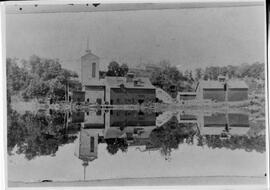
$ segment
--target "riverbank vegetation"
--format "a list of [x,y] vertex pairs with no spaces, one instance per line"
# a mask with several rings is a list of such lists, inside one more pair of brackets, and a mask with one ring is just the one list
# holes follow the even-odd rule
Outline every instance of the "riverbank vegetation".
[[171,94],[172,94],[172,89],[175,91],[195,91],[196,85],[199,80],[217,80],[219,75],[227,76],[230,79],[240,79],[245,81],[249,87],[249,93],[264,94],[264,67],[265,67],[264,63],[257,62],[250,64],[245,63],[238,66],[234,66],[230,65],[221,67],[217,66],[206,67],[205,69],[199,68],[193,70],[180,70],[176,67],[171,65],[168,61],[162,61],[156,69],[152,70],[150,79],[153,84]]
[[[11,95],[18,95],[24,99],[24,100],[36,98],[50,98],[56,101],[59,100],[65,100],[67,94],[67,90],[81,90],[81,85],[76,72],[63,68],[59,59],[42,58],[33,54],[28,60],[21,60],[13,58],[7,58],[7,93],[9,103]],[[182,91],[195,91],[196,84],[200,80],[216,80],[219,75],[226,75],[230,78],[237,78],[243,80],[248,84],[250,97],[255,95],[253,94],[264,94],[264,63],[256,62],[252,64],[243,64],[239,66],[234,66],[230,65],[221,67],[217,66],[206,67],[205,69],[199,68],[193,70],[181,70],[176,67],[171,65],[169,61],[163,60],[154,67],[155,68],[147,71],[148,75],[153,85],[166,91],[174,97],[173,92]],[[124,76],[128,73],[129,69],[126,63],[120,64],[113,60],[108,66],[108,71],[101,72],[101,77],[108,76]]]
[[20,96],[23,100],[27,100],[36,98],[38,99],[51,98],[55,100],[65,100],[67,93],[68,88],[71,90],[77,90],[81,88],[81,85],[78,79],[78,74],[62,67],[59,60],[55,59],[40,58],[40,57],[34,55],[28,60],[22,60],[7,58],[7,94],[8,102],[10,102],[13,95]]

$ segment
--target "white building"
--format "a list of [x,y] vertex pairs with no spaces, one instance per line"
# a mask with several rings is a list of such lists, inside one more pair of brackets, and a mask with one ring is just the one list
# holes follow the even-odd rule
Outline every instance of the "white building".
[[105,102],[105,85],[103,80],[100,80],[99,76],[100,58],[92,53],[90,50],[86,50],[86,54],[81,57],[81,69],[82,87],[84,92],[85,90],[85,101],[91,103],[95,103],[104,104]]
[[81,56],[81,68],[82,88],[82,92],[73,92],[73,98],[69,98],[74,102],[87,102],[93,104],[100,104],[104,105],[106,102],[112,104],[136,104],[142,102],[156,102],[156,89],[150,82],[149,78],[143,77],[135,77],[133,73],[128,73],[126,77],[107,76],[104,78],[100,78],[99,70],[100,66],[100,61],[99,57],[95,55],[89,50],[87,50],[85,55]]

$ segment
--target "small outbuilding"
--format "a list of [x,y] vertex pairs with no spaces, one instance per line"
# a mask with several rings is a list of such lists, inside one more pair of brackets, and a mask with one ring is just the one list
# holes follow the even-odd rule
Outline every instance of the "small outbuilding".
[[203,135],[219,135],[223,133],[223,132],[227,132],[233,135],[244,135],[248,132],[249,128],[249,117],[247,114],[235,113],[226,113],[228,114],[222,113],[217,113],[219,114],[215,114],[208,116],[203,116],[201,121],[200,122],[200,134]]
[[226,91],[227,86],[218,81],[200,81],[197,86],[196,89],[197,96],[199,100],[209,100],[216,101],[220,102],[225,101]]
[[228,81],[228,101],[239,101],[248,100],[248,88],[247,84],[243,81],[235,80],[231,80],[233,81]]

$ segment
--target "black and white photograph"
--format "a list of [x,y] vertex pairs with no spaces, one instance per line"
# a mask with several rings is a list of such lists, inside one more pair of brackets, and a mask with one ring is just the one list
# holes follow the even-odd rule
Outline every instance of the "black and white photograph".
[[178,1],[169,3],[161,2],[108,3],[85,1],[46,1],[6,2],[4,18],[4,44],[5,54],[4,61],[6,104],[6,124],[3,128],[5,138],[6,172],[7,188],[54,187],[129,187],[178,186],[181,190],[188,186],[218,186],[222,189],[245,186],[256,189],[266,189],[268,174],[268,132],[266,44],[266,6],[263,0],[244,1],[240,0],[217,1],[211,0]]

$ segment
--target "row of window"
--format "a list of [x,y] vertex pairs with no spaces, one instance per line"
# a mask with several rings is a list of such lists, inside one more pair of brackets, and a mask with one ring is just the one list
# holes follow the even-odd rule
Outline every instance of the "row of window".
[[124,104],[122,103],[129,104],[138,104],[138,103],[140,104],[144,102],[144,101],[149,102],[149,101],[153,101],[156,99],[152,98],[146,98],[143,96],[144,97],[140,97],[137,99],[134,98],[128,99],[129,98],[125,99],[121,99],[119,98],[115,99],[111,99],[110,102],[111,105],[116,104]]

